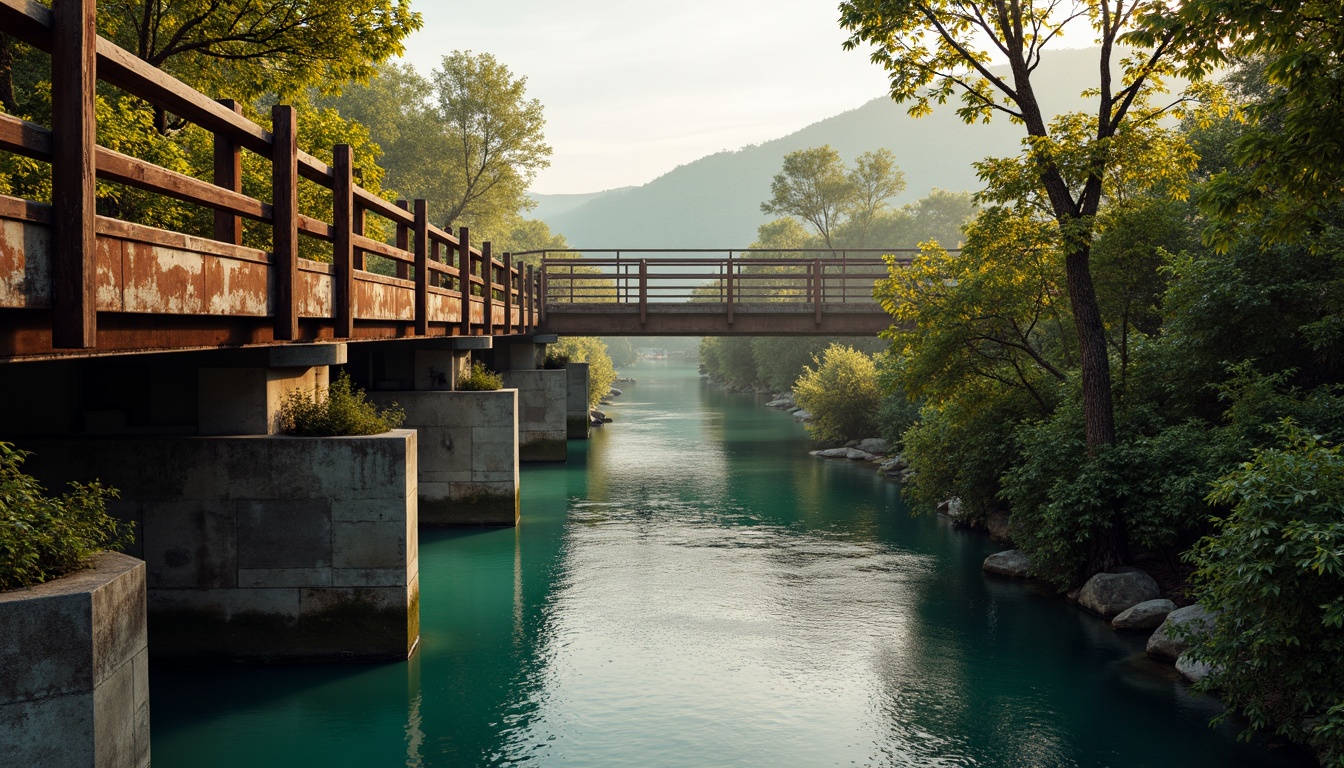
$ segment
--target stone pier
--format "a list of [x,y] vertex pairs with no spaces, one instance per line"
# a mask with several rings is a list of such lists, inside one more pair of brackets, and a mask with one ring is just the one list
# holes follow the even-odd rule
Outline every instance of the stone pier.
[[566,366],[566,430],[568,439],[588,439],[590,435],[591,423],[589,403],[590,391],[589,363],[568,362]]

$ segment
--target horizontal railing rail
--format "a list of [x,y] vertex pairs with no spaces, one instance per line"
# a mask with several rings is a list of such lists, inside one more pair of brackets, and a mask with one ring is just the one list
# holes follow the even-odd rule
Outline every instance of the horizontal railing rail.
[[[491,258],[490,242],[473,249],[466,226],[456,232],[429,224],[425,200],[391,202],[356,184],[351,147],[337,144],[331,166],[297,147],[297,112],[289,105],[274,106],[271,131],[247,118],[236,101],[212,99],[103,38],[92,35],[95,0],[60,0],[51,9],[30,0],[0,0],[0,29],[52,56],[52,128],[0,114],[0,149],[51,164],[52,200],[47,216],[52,224],[52,347],[89,349],[96,347],[95,179],[134,187],[215,211],[213,239],[234,245],[243,244],[243,218],[271,226],[270,260],[274,281],[274,339],[290,341],[299,337],[299,303],[295,294],[299,270],[299,236],[331,244],[335,286],[332,318],[335,338],[351,338],[357,315],[354,287],[355,274],[365,272],[367,254],[393,261],[396,277],[415,282],[413,322],[415,335],[428,334],[430,289],[461,301],[458,334],[525,331],[535,327],[540,317],[540,275],[512,257]],[[214,134],[214,176],[210,183],[97,145],[93,94],[98,79]],[[265,158],[272,166],[272,200],[257,200],[242,193],[241,153],[244,149]],[[297,193],[301,178],[333,192],[329,221],[299,213]],[[385,218],[396,231],[393,244],[366,236],[368,214]],[[504,324],[494,322],[494,309],[504,308]],[[480,306],[482,321],[473,324],[473,304]]]

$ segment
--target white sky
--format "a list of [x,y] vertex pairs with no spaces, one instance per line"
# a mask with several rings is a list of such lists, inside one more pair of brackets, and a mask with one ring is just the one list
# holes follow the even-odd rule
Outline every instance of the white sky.
[[546,194],[591,192],[645,183],[679,165],[715,152],[774,139],[885,94],[885,74],[861,50],[843,52],[837,0],[490,0],[479,2],[417,1],[412,6],[424,16],[425,27],[408,38],[406,59],[427,75],[445,54],[457,49],[491,53],[517,76],[527,76],[527,93],[542,102],[547,120],[546,137],[554,150],[551,167],[538,175],[532,191]]

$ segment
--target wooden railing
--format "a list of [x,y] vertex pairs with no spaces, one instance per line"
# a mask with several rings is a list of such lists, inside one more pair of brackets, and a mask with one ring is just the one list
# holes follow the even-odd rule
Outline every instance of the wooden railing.
[[819,321],[825,305],[875,305],[873,290],[876,282],[888,276],[888,256],[905,263],[918,251],[911,249],[681,249],[677,250],[637,249],[603,250],[530,251],[541,255],[542,303],[548,311],[595,304],[638,304],[641,318],[646,318],[650,304],[714,302],[722,305],[730,324],[737,306],[748,304],[787,304],[801,312],[810,310]]
[[[389,202],[356,184],[351,147],[337,144],[331,167],[297,147],[297,112],[291,105],[274,106],[270,131],[244,117],[237,102],[214,101],[94,33],[95,0],[57,0],[50,9],[30,0],[0,0],[0,30],[52,55],[52,129],[0,114],[0,149],[51,163],[52,205],[0,196],[0,212],[51,224],[52,347],[90,349],[97,343],[95,178],[130,186],[214,210],[214,240],[241,246],[244,218],[271,226],[274,339],[290,341],[299,337],[299,236],[313,238],[331,244],[335,286],[332,317],[335,338],[351,338],[356,320],[355,274],[364,271],[366,254],[375,254],[395,262],[397,276],[415,283],[414,334],[428,334],[430,286],[456,292],[462,308],[455,334],[525,332],[539,321],[539,274],[508,256],[493,258],[489,242],[473,249],[466,226],[455,233],[430,224],[425,200]],[[214,135],[213,184],[97,145],[93,98],[97,79],[202,127]],[[253,152],[272,163],[272,198],[269,203],[242,194],[241,151]],[[330,222],[301,214],[297,207],[300,178],[332,190],[334,202]],[[395,245],[366,237],[366,216],[380,216],[396,227]],[[472,325],[471,303],[484,305],[483,323]],[[504,307],[504,326],[491,322],[495,307]]]

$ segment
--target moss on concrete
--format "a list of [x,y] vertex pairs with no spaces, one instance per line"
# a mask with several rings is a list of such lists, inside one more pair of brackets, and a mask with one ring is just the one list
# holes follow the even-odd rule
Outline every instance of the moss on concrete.
[[467,526],[512,526],[517,524],[519,513],[519,499],[517,490],[510,494],[496,492],[480,488],[450,499],[428,499],[423,497],[419,498],[419,525],[430,527]]
[[519,460],[523,462],[566,462],[567,454],[566,441],[552,438],[540,438],[519,444]]

